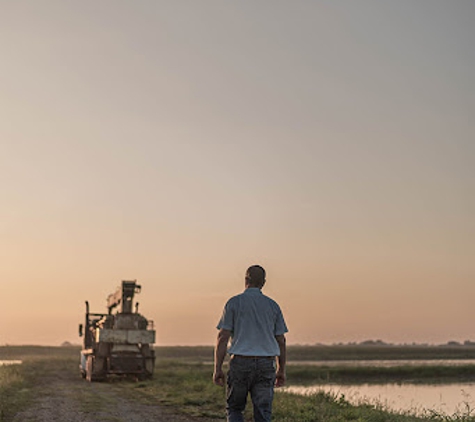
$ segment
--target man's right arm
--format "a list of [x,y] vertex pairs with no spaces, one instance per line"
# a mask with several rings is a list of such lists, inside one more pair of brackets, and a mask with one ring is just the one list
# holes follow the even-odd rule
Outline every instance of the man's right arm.
[[286,379],[285,366],[286,368],[286,339],[284,334],[275,336],[275,337],[279,346],[280,354],[277,359],[278,366],[276,374],[276,379],[275,386],[278,387],[285,385]]
[[231,335],[231,331],[223,329],[221,329],[218,334],[215,350],[214,361],[215,361],[213,378],[213,382],[217,385],[224,386],[225,377],[222,368],[223,363],[226,355],[228,342]]

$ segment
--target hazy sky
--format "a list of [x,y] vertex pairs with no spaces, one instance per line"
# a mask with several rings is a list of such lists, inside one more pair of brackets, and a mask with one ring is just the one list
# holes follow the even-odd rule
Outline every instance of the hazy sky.
[[242,292],[246,267],[259,262],[269,271],[265,292],[281,303],[289,328],[289,343],[327,343],[380,339],[391,342],[440,342],[475,339],[475,4],[473,0],[248,1],[0,0],[0,344],[58,344],[66,340],[78,343],[77,326],[83,319],[85,299],[96,313],[105,311],[105,299],[123,279],[137,279],[142,285],[141,312],[156,323],[158,344],[214,344],[217,322],[228,296]]

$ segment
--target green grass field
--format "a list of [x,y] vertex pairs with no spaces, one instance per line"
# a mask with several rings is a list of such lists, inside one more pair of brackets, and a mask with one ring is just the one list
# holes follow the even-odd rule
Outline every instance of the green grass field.
[[[306,366],[295,364],[288,366],[288,385],[300,385],[333,382],[436,382],[442,380],[475,380],[475,366],[426,366],[379,368],[334,366],[324,366],[325,360],[376,359],[421,359],[466,359],[475,358],[475,348],[470,347],[436,348],[410,347],[391,350],[387,347],[376,347],[324,346],[312,347],[290,346],[289,351],[289,361],[322,360],[322,366]],[[219,420],[224,420],[224,389],[211,384],[213,347],[160,347],[156,349],[157,358],[155,374],[153,380],[142,382],[125,381],[121,379],[111,379],[111,387],[126,397],[146,403],[168,406],[193,416]],[[0,360],[11,359],[21,359],[24,363],[20,365],[0,367],[0,421],[10,422],[15,413],[31,404],[32,398],[39,394],[41,386],[39,380],[46,374],[50,375],[56,371],[71,371],[79,376],[78,368],[79,348],[42,347],[32,346],[0,346]],[[274,403],[274,422],[339,422],[343,421],[394,422],[406,422],[426,420],[452,422],[475,422],[475,417],[468,414],[449,417],[434,414],[421,419],[410,415],[393,414],[369,405],[353,406],[344,401],[321,393],[305,397],[278,391]]]
[[[475,346],[424,346],[420,345],[408,346],[388,346],[370,345],[366,346],[358,345],[328,345],[307,346],[292,345],[288,347],[288,361],[295,361],[356,360],[407,360],[475,359]],[[19,346],[0,346],[0,359],[8,359],[39,358],[53,354],[57,356],[69,356],[74,349],[79,354],[79,347]],[[213,346],[164,346],[156,348],[158,357],[183,360],[206,361],[213,361]]]
[[[322,345],[314,346],[304,346],[292,345],[288,347],[288,360],[293,362],[300,361],[354,360],[421,360],[462,359],[475,359],[475,346],[424,346],[420,345],[406,346],[353,345],[331,346]],[[170,358],[185,359],[203,361],[212,361],[213,357],[213,347],[209,346],[182,347],[177,346],[172,347],[163,347],[157,348],[157,355],[164,358]]]

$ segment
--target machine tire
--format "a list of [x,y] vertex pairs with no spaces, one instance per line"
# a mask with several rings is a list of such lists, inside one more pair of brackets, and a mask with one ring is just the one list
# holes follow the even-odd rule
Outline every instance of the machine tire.
[[88,355],[90,356],[87,356],[86,365],[86,370],[85,377],[87,381],[91,382],[95,380],[93,376],[94,361],[94,357],[92,355]]
[[85,375],[86,380],[90,382],[99,381],[103,381],[106,377],[106,372],[104,368],[104,359],[98,357],[94,355],[88,355],[86,362],[86,377]]

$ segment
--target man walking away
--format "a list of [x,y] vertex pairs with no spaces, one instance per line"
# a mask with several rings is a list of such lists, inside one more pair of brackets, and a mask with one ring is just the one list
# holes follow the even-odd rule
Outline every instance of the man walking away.
[[279,305],[273,300],[263,294],[261,290],[266,282],[266,272],[260,265],[255,265],[248,268],[245,277],[245,288],[244,292],[229,299],[224,308],[222,316],[217,327],[219,331],[215,351],[215,365],[213,377],[214,383],[220,386],[224,386],[225,378],[222,368],[229,339],[231,338],[231,344],[228,352],[231,356],[227,381],[227,388],[226,409],[228,422],[244,422],[243,414],[249,392],[253,404],[254,422],[270,422],[271,418],[274,387],[279,387],[285,384],[286,345],[285,334],[288,331]]

